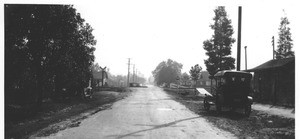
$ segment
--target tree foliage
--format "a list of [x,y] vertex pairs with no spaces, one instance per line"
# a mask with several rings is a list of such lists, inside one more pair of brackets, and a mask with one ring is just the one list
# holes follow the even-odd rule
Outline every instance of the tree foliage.
[[200,80],[200,78],[202,67],[197,64],[194,66],[192,66],[189,72],[191,76],[191,79],[195,81],[197,81],[199,78]]
[[109,76],[108,83],[110,86],[119,87],[126,87],[127,85],[127,76],[121,75],[114,75],[109,72],[108,73],[108,78]]
[[61,96],[60,91],[63,88],[68,88],[70,90],[68,95],[74,94],[75,90],[82,90],[88,83],[91,77],[91,71],[90,67],[94,60],[94,46],[96,42],[92,33],[93,29],[90,25],[86,23],[71,5],[5,5],[5,93],[7,97],[14,93],[12,92],[19,91],[32,98],[39,104],[45,96],[44,92],[54,92],[49,95],[56,97]]
[[290,57],[294,57],[294,52],[291,50],[293,46],[291,35],[290,28],[288,25],[290,24],[287,17],[282,17],[281,20],[279,30],[279,38],[277,44],[278,42],[276,53],[276,59],[286,58]]
[[190,80],[190,75],[189,77],[188,73],[185,72],[181,74],[181,81],[183,85],[187,85]]
[[236,67],[234,65],[235,59],[229,55],[231,55],[231,49],[232,45],[235,41],[235,40],[232,36],[234,32],[231,24],[231,20],[227,18],[227,12],[225,11],[225,7],[221,6],[219,6],[214,10],[215,16],[213,19],[214,20],[214,24],[210,25],[211,29],[215,30],[214,31],[214,35],[213,33],[212,38],[203,42],[203,48],[207,51],[206,55],[210,57],[208,59],[204,61],[207,68],[207,71],[211,74],[209,75],[214,75],[217,71],[222,70],[226,70],[233,69]]
[[177,62],[170,59],[166,60],[168,61],[163,61],[160,63],[158,65],[154,71],[152,71],[152,74],[157,85],[162,85],[164,83],[170,84],[171,83],[175,83],[177,81],[177,77],[180,77],[181,73],[182,66],[183,66],[182,64]]

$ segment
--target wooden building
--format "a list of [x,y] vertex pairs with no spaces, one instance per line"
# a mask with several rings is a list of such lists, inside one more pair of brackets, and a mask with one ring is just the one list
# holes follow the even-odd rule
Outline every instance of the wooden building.
[[272,60],[266,62],[252,69],[246,70],[249,72],[253,72],[254,74],[252,87],[253,85],[253,93],[254,101],[260,102],[263,103],[267,103],[277,105],[291,106],[295,106],[295,59],[293,56],[292,58],[288,58]]
[[200,77],[200,78],[197,82],[197,86],[204,87],[210,87],[211,85],[211,80],[209,79],[209,75],[210,76],[208,71],[202,71]]
[[209,89],[210,89],[211,85],[211,79],[208,77],[210,76],[208,71],[201,71],[201,74],[199,80],[197,80],[196,87],[204,88]]

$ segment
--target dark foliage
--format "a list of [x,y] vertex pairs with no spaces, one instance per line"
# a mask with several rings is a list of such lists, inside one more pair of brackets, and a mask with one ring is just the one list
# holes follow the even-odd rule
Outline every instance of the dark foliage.
[[278,42],[277,50],[275,51],[276,55],[276,59],[286,58],[293,57],[294,57],[294,51],[292,51],[293,44],[292,41],[293,41],[291,36],[290,27],[288,26],[290,23],[287,17],[282,17],[281,20],[279,30],[279,38],[277,44]]
[[203,42],[203,46],[206,51],[206,55],[210,57],[208,59],[204,61],[208,71],[210,75],[214,75],[217,71],[224,70],[234,69],[235,67],[234,65],[235,59],[229,56],[230,54],[231,56],[231,49],[232,45],[235,41],[235,39],[231,37],[234,32],[233,33],[233,29],[231,25],[231,20],[227,18],[227,14],[225,10],[225,7],[221,6],[219,6],[214,10],[215,14],[214,20],[214,24],[210,25],[211,29],[215,30],[214,31],[212,38]]
[[[5,100],[6,104],[15,103],[21,104],[24,101],[35,103],[38,107],[44,98],[50,97],[57,99],[69,97],[73,95],[77,95],[83,88],[87,86],[92,74],[90,68],[94,60],[94,45],[97,43],[92,34],[93,29],[90,25],[86,23],[71,5],[5,5]],[[64,88],[68,91],[60,91]]]
[[200,80],[200,78],[202,67],[197,64],[194,66],[192,66],[189,72],[191,76],[192,80],[197,81],[199,78]]

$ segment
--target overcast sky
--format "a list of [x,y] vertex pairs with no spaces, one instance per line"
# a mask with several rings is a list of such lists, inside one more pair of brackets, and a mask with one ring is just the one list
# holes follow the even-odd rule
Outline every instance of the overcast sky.
[[[155,1],[137,1],[98,1],[94,3],[74,3],[75,7],[82,16],[95,29],[93,33],[97,39],[96,52],[95,51],[96,61],[102,66],[107,66],[113,74],[127,74],[127,58],[131,58],[131,63],[134,63],[139,71],[147,77],[151,75],[151,73],[160,62],[169,58],[174,60],[183,64],[183,72],[188,72],[191,66],[199,63],[205,71],[204,59],[207,59],[203,45],[203,41],[211,38],[213,32],[209,26],[213,21],[214,14],[213,10],[220,4],[225,6],[229,19],[231,19],[235,34],[232,36],[237,39],[238,5],[242,5],[242,38],[241,69],[245,69],[244,46],[247,46],[248,64],[248,69],[256,66],[272,59],[272,52],[271,37],[275,36],[276,41],[278,37],[278,30],[280,22],[280,18],[286,15],[291,23],[290,25],[294,47],[298,44],[298,40],[295,38],[299,36],[295,25],[298,23],[296,13],[297,8],[295,3],[291,2],[287,3],[277,2],[277,3],[265,1],[264,2],[238,3],[205,3],[197,1],[176,1],[171,0],[163,1],[159,0]],[[232,56],[236,58],[237,43],[234,43],[232,49]]]
[[[237,28],[238,6],[242,5],[242,38],[241,69],[245,69],[244,54],[244,46],[248,46],[248,69],[256,66],[272,59],[272,54],[271,37],[274,36],[277,42],[280,19],[286,14],[291,24],[290,25],[294,47],[298,45],[299,41],[299,29],[295,25],[300,23],[296,15],[299,11],[295,1],[284,1],[276,2],[259,0],[255,1],[239,3],[223,3],[219,1],[207,1],[207,3],[201,1],[165,0],[151,0],[147,1],[135,0],[96,0],[66,1],[57,0],[53,1],[43,1],[43,3],[72,4],[86,21],[94,28],[93,33],[97,41],[95,54],[96,58],[95,61],[104,67],[105,66],[109,68],[112,74],[118,74],[127,75],[127,67],[128,57],[131,61],[141,73],[148,77],[155,68],[161,61],[165,61],[169,58],[174,60],[183,64],[183,68],[182,72],[188,72],[191,66],[198,64],[205,70],[204,59],[207,59],[203,45],[203,41],[211,38],[213,32],[209,25],[213,23],[214,12],[213,11],[218,5],[224,5],[228,15],[228,18],[232,20],[232,24],[235,34],[232,36],[237,40]],[[39,1],[9,1],[9,3],[42,3]],[[237,41],[232,48],[232,57],[236,58]]]

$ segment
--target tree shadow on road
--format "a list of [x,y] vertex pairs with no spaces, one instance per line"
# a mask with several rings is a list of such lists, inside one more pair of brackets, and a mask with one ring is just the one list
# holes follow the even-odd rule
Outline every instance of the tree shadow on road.
[[184,105],[192,111],[203,117],[207,117],[224,118],[238,121],[240,120],[247,119],[247,118],[240,109],[232,111],[230,109],[226,108],[220,113],[217,112],[215,106],[211,106],[211,109],[208,111],[205,110],[203,104],[203,97],[199,96],[182,96],[176,93],[168,91],[166,91],[170,98]]
[[170,98],[164,98],[162,99],[152,99],[148,101],[156,101],[169,100],[174,100]]
[[241,113],[242,112],[234,111],[223,111],[220,113],[219,113],[216,111],[207,111],[209,112],[202,110],[204,111],[199,111],[198,114],[206,117],[208,116],[212,117],[227,118],[225,119],[238,120],[236,121],[240,120],[248,118],[248,117]]
[[178,120],[164,124],[156,125],[139,124],[136,124],[136,126],[147,126],[152,127],[152,128],[141,130],[126,134],[122,135],[110,135],[106,137],[117,137],[117,139],[119,139],[129,136],[142,136],[140,135],[136,135],[136,134],[149,131],[158,129],[166,127],[183,127],[181,126],[175,125],[178,123],[184,121],[186,121],[194,119],[200,118],[198,115],[197,117],[193,117],[184,119]]

